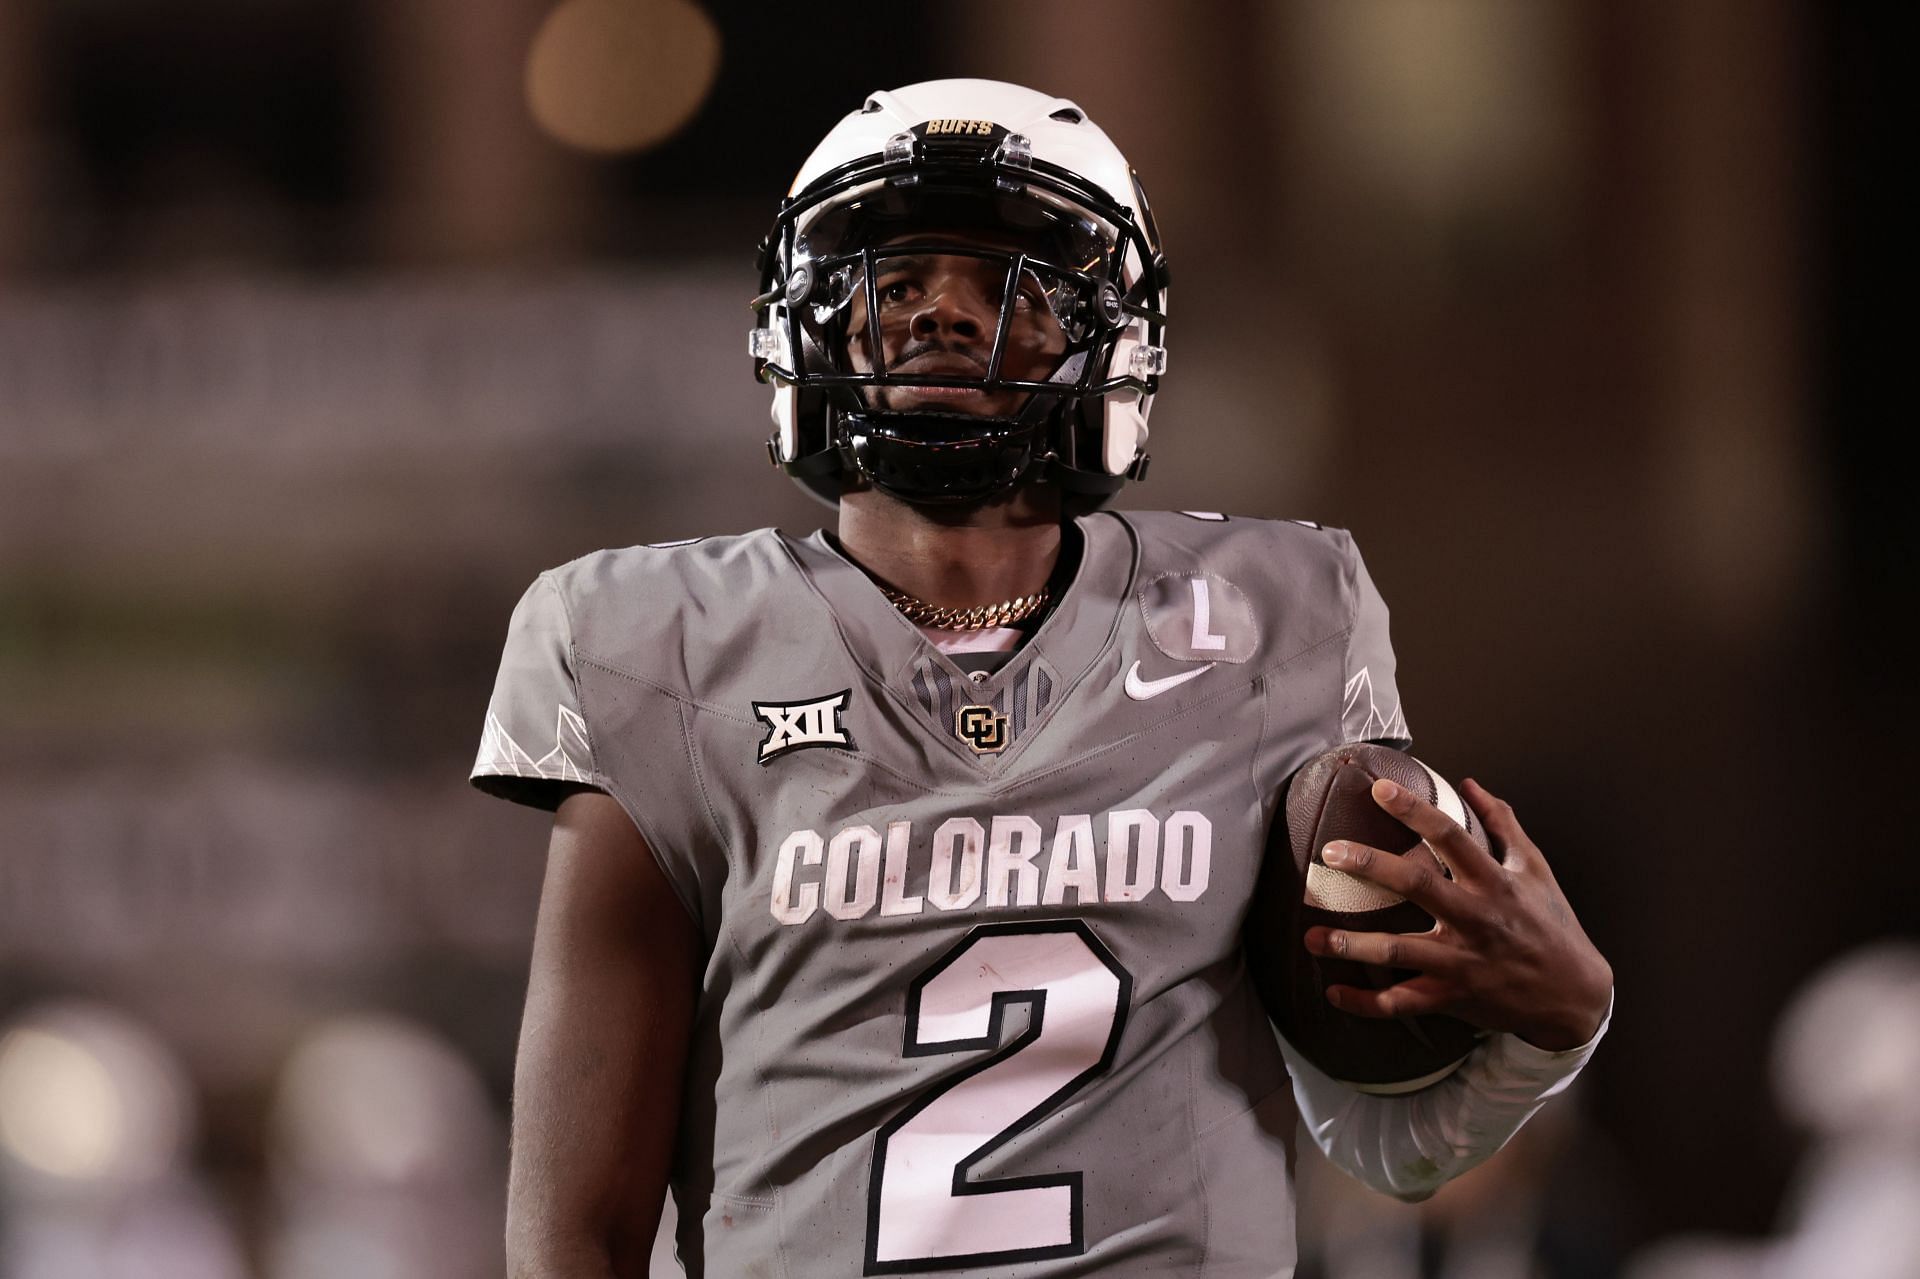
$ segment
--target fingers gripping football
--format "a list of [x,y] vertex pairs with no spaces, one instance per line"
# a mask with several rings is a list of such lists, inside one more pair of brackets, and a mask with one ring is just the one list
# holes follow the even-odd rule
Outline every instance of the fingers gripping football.
[[1308,929],[1305,945],[1315,953],[1417,971],[1417,975],[1378,990],[1342,985],[1328,987],[1327,999],[1343,1012],[1377,1018],[1442,1012],[1490,1030],[1513,1032],[1543,1048],[1570,1048],[1587,1041],[1603,1019],[1612,986],[1612,972],[1579,925],[1539,851],[1526,836],[1510,806],[1469,780],[1464,795],[1491,837],[1500,859],[1476,845],[1462,828],[1439,809],[1384,779],[1373,786],[1374,801],[1427,842],[1453,878],[1437,874],[1423,859],[1403,857],[1344,841],[1328,846],[1323,855],[1329,865],[1387,888],[1424,908],[1437,922],[1427,934],[1366,933],[1324,928]]
[[1317,925],[1309,929],[1306,935],[1307,945],[1316,952],[1362,963],[1393,968],[1415,969],[1438,976],[1451,970],[1458,956],[1457,950],[1441,941],[1443,927],[1437,923],[1428,933],[1415,935],[1377,932],[1360,932]]

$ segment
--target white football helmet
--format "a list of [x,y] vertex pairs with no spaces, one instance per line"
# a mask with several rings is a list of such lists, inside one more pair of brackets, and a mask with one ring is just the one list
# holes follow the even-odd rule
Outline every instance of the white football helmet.
[[[955,78],[877,92],[833,128],[803,165],[761,250],[760,322],[749,339],[757,377],[774,385],[771,460],[821,497],[836,502],[844,476],[856,471],[881,489],[915,502],[972,502],[1006,490],[1030,473],[1098,501],[1145,472],[1148,411],[1165,366],[1166,266],[1145,194],[1125,157],[1076,104],[1009,83]],[[883,352],[852,359],[848,329],[855,315],[881,315],[875,282],[888,262],[931,253],[985,259],[1004,272],[998,328],[981,377],[889,371]],[[1050,309],[1066,347],[1056,366],[1044,378],[1004,376],[1002,361],[1019,296]],[[965,387],[1019,403],[1004,416],[884,408],[872,387]]]

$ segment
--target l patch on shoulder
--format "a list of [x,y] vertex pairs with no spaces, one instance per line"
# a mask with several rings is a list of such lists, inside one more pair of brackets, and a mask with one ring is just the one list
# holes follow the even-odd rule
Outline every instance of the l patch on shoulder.
[[1198,570],[1162,572],[1148,579],[1139,587],[1138,602],[1150,641],[1164,654],[1174,660],[1243,663],[1252,657],[1259,642],[1259,630],[1252,605],[1241,589],[1221,576]]
[[853,743],[842,722],[842,716],[850,698],[850,688],[823,698],[790,702],[753,702],[752,706],[756,716],[768,726],[768,736],[759,744],[758,761],[764,765],[781,756],[805,748],[830,746],[851,747]]

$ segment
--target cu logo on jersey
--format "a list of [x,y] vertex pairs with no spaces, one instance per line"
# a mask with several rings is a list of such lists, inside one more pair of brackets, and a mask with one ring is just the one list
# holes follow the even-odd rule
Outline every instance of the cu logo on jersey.
[[977,754],[989,754],[1001,752],[1008,744],[1008,720],[1006,715],[998,713],[989,705],[965,705],[958,710],[956,718],[956,734]]
[[853,744],[840,719],[851,695],[848,689],[824,698],[794,702],[752,703],[755,714],[768,728],[768,734],[759,745],[758,760],[764,765],[781,756],[803,748],[832,746],[849,747]]

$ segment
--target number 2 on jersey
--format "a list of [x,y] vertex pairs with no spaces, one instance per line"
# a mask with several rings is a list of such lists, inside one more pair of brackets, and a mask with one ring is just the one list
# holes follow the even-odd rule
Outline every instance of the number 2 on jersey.
[[[1071,1255],[1085,1251],[1082,1173],[1078,1171],[987,1180],[971,1180],[971,1169],[1107,1070],[1115,1056],[1130,999],[1132,978],[1080,920],[982,925],[914,980],[909,989],[904,1052],[911,1057],[978,1051],[984,1057],[929,1090],[879,1130],[870,1181],[865,1274],[889,1274]],[[1027,1028],[1002,1047],[1000,1042],[1006,1010],[1017,1003],[1028,1006]]]

